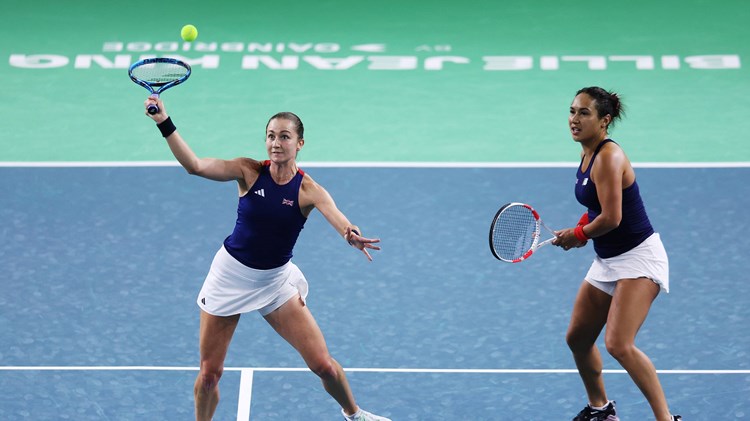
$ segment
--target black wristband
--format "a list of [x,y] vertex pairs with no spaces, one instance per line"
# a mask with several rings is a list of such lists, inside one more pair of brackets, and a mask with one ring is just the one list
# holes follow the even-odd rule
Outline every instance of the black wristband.
[[176,128],[171,119],[171,117],[168,117],[167,119],[162,122],[157,124],[157,128],[159,129],[163,137],[167,137],[176,131]]

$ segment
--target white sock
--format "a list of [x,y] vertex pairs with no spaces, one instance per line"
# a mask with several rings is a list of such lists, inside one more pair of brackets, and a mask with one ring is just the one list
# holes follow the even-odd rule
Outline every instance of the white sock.
[[600,407],[594,406],[590,404],[589,405],[592,409],[601,411],[602,410],[603,410],[609,405],[611,401],[608,400],[605,404],[605,405]]
[[360,407],[355,414],[349,415],[345,415],[348,421],[354,421],[355,420],[357,416],[361,415],[361,414],[362,411]]

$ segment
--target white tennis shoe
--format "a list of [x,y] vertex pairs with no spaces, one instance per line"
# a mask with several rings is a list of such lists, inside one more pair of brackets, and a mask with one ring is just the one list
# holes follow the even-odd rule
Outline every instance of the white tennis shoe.
[[342,408],[342,414],[347,421],[392,421],[388,418],[378,416],[368,412],[360,408],[357,413],[347,417]]

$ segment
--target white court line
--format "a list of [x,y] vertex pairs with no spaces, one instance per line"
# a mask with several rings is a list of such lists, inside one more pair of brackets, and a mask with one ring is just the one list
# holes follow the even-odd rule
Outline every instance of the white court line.
[[[578,373],[577,369],[450,369],[428,368],[344,368],[345,372],[401,373],[487,374],[559,374]],[[0,371],[198,371],[199,367],[159,366],[0,366]],[[750,374],[750,369],[733,370],[709,369],[664,369],[656,371],[661,374]],[[256,372],[260,371],[267,372],[308,372],[309,368],[275,367],[225,367],[224,371]],[[604,373],[626,374],[626,370],[618,369],[603,369]]]
[[[312,162],[298,161],[299,166],[313,168],[317,167],[338,168],[576,168],[580,162]],[[177,161],[94,161],[90,162],[84,161],[31,161],[27,162],[15,161],[0,162],[0,167],[43,167],[47,168],[70,167],[176,167],[180,165]],[[750,168],[750,162],[633,162],[633,166],[637,168]]]
[[[402,373],[435,373],[458,374],[544,374],[577,373],[577,369],[443,369],[373,368],[347,368],[345,372]],[[241,375],[238,400],[237,421],[250,421],[250,414],[254,371],[273,372],[308,372],[309,368],[277,367],[225,367],[223,371],[239,371]],[[199,367],[159,366],[0,366],[0,372],[5,371],[122,371],[126,370],[137,371],[198,371]],[[656,370],[661,374],[750,374],[750,370]],[[604,369],[603,373],[614,373],[625,374],[625,370]]]
[[253,374],[253,369],[243,368],[241,371],[241,375],[239,393],[238,402],[237,421],[248,421],[250,418],[250,411],[252,394]]

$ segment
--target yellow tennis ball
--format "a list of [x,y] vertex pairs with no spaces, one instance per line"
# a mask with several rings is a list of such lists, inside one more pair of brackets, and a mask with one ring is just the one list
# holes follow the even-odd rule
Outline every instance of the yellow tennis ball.
[[192,24],[188,24],[188,25],[183,26],[181,30],[181,35],[182,39],[188,42],[192,42],[193,41],[197,38],[198,34],[197,28],[193,25]]

